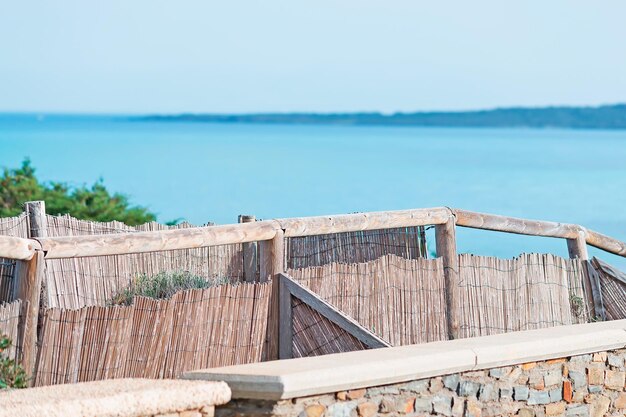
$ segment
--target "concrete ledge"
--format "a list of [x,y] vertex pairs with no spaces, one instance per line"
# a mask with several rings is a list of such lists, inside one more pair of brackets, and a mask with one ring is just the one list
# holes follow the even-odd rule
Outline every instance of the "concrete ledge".
[[44,417],[71,416],[75,417],[88,416],[103,416],[134,417],[159,414],[173,413],[180,411],[224,404],[230,400],[230,388],[223,382],[133,379],[115,379],[102,381],[5,391],[0,392],[0,416]]
[[278,400],[395,383],[454,373],[571,356],[626,347],[626,319],[618,321],[566,326],[483,337],[328,355],[315,357],[267,362],[194,371],[185,374],[184,378],[193,380],[224,381],[230,386],[233,398]]

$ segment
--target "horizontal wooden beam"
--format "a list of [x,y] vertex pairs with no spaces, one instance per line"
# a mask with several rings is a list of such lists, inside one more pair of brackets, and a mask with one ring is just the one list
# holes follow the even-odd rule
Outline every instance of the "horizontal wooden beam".
[[285,290],[283,294],[289,293],[303,302],[323,316],[356,338],[370,348],[375,348],[390,347],[390,344],[378,336],[366,329],[355,320],[340,311],[313,292],[301,285],[286,274],[280,274],[281,285]]
[[480,229],[527,235],[549,237],[574,239],[578,237],[578,232],[582,229],[579,225],[518,218],[490,214],[473,212],[459,209],[453,209],[456,219],[456,224],[459,226]]
[[219,245],[268,240],[273,238],[276,234],[279,225],[274,221],[262,221],[258,222],[229,225],[159,231],[79,236],[70,236],[38,239],[46,255],[46,259],[112,255],[139,253],[206,247]]
[[587,244],[611,253],[622,256],[622,257],[626,257],[626,243],[600,233],[596,232],[592,230],[586,230],[586,240]]
[[2,236],[0,240],[0,257],[27,260],[31,259],[35,250],[42,249],[46,254],[45,259],[128,254],[192,248],[270,240],[280,231],[284,231],[284,237],[293,237],[394,228],[445,224],[453,214],[456,218],[456,225],[464,227],[527,235],[569,239],[580,239],[583,232],[586,243],[611,253],[626,257],[626,243],[575,224],[560,223],[503,216],[442,207],[421,209],[362,213],[343,215],[281,219],[238,224],[160,231],[98,235],[37,238],[39,241]]
[[33,258],[35,251],[41,249],[40,244],[36,241],[30,239],[8,236],[0,236],[0,257],[18,260],[29,260]]
[[276,219],[285,233],[285,237],[293,237],[372,230],[402,227],[409,227],[441,224],[445,223],[451,215],[450,209],[443,207],[433,208],[394,211],[374,212],[339,215],[282,219]]

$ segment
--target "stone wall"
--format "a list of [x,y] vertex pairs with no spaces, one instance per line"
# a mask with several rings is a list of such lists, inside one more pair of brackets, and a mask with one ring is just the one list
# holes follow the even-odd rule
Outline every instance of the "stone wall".
[[389,385],[342,391],[329,394],[275,401],[236,399],[225,405],[216,408],[216,417],[228,417],[241,416],[251,417],[270,416],[326,417],[419,416],[447,416],[480,417],[503,416],[537,417],[552,416],[581,417],[626,416],[625,367],[626,349],[608,351],[477,371],[465,372]]

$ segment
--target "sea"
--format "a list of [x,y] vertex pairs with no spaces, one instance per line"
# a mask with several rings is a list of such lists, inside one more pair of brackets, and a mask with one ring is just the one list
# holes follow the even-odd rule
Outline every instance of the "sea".
[[[626,131],[597,130],[448,128],[306,125],[232,124],[140,120],[126,116],[44,115],[40,114],[1,114],[0,119],[0,168],[16,168],[29,157],[40,180],[65,182],[77,186],[102,180],[108,190],[127,194],[133,204],[145,206],[157,214],[159,221],[186,220],[192,223],[236,223],[238,214],[250,214],[262,219],[446,206],[488,213],[579,224],[626,242]],[[458,228],[458,251],[501,257],[512,257],[524,252],[548,252],[567,257],[565,240]],[[592,249],[591,253],[626,271],[626,259]],[[432,229],[428,238],[434,250]]]

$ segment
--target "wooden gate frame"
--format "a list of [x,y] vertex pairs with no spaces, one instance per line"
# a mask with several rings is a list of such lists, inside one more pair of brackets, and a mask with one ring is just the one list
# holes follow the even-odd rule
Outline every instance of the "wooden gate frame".
[[373,349],[387,347],[392,347],[389,343],[368,330],[351,317],[342,312],[310,290],[303,286],[286,274],[281,273],[278,275],[279,283],[279,329],[278,333],[279,339],[279,359],[286,359],[293,358],[293,321],[291,299],[292,296],[297,298],[324,317],[360,341],[366,346]]

